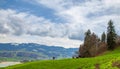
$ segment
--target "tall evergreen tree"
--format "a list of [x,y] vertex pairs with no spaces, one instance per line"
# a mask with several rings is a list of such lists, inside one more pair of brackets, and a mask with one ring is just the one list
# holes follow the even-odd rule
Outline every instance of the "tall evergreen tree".
[[88,50],[90,46],[90,43],[91,39],[90,41],[91,34],[91,30],[90,32],[89,28],[87,32],[85,32],[84,44],[87,48]]
[[106,42],[106,35],[104,31],[103,34],[101,36],[101,42]]
[[87,32],[85,32],[85,37],[84,42],[85,40],[86,42],[87,38],[88,40],[91,34],[91,32],[89,28]]
[[91,46],[90,47],[90,43],[91,39],[90,41],[91,34],[91,30],[90,32],[89,28],[87,32],[85,32],[84,45],[80,47],[80,52],[81,50],[80,55],[83,57],[89,57],[90,55],[90,54],[89,50]]
[[108,48],[109,50],[113,50],[115,47],[116,42],[115,41],[116,37],[116,33],[114,28],[113,21],[111,19],[108,23],[107,32],[107,42]]

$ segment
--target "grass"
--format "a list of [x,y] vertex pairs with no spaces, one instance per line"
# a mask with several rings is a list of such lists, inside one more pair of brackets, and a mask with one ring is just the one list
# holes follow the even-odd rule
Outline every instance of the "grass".
[[102,56],[100,56],[92,58],[84,58],[74,59],[70,59],[54,60],[48,60],[38,61],[30,62],[26,63],[13,66],[11,66],[4,68],[0,68],[3,69],[120,69],[120,47],[118,48],[113,51],[109,51],[105,52]]

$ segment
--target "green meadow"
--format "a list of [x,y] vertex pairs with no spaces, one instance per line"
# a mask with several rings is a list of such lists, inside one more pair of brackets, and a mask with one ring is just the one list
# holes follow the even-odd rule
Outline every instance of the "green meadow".
[[89,58],[86,58],[72,59],[73,58],[69,59],[53,60],[47,60],[39,61],[29,62],[25,63],[12,66],[11,66],[4,68],[0,68],[3,69],[120,69],[120,47],[116,49],[113,51],[108,51],[101,55],[101,56]]

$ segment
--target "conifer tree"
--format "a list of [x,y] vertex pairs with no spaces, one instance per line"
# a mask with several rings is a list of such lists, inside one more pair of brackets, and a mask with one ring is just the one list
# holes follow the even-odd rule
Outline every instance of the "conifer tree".
[[89,28],[87,32],[85,32],[85,36],[84,40],[85,44],[86,42],[89,38],[91,34],[91,32]]
[[106,35],[104,31],[101,36],[101,42],[106,42]]
[[107,42],[108,50],[113,50],[115,47],[116,41],[115,43],[116,37],[116,33],[114,28],[113,21],[111,19],[108,23],[107,32]]

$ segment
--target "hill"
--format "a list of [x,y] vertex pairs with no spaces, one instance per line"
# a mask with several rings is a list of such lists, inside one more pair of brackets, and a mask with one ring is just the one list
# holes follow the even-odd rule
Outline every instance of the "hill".
[[118,48],[113,51],[108,51],[103,54],[100,56],[92,58],[84,58],[74,59],[70,59],[54,60],[50,60],[38,61],[30,62],[23,64],[13,66],[4,68],[1,69],[119,69],[120,67],[120,47]]
[[78,50],[78,48],[66,48],[55,46],[49,46],[43,45],[32,43],[24,43],[20,44],[14,43],[0,43],[0,58],[1,62],[3,60],[18,60],[33,59],[51,59],[53,56],[57,58],[64,58],[73,57],[71,56],[75,53],[74,52]]

